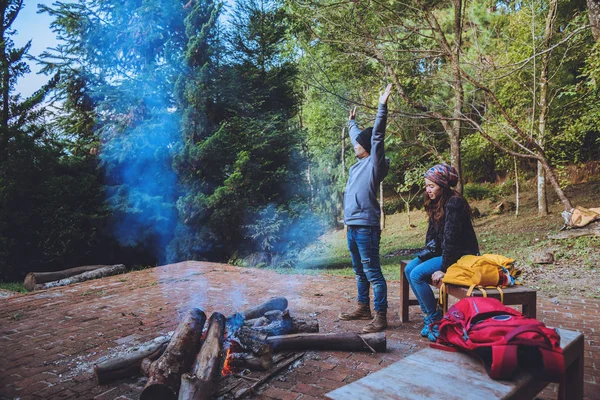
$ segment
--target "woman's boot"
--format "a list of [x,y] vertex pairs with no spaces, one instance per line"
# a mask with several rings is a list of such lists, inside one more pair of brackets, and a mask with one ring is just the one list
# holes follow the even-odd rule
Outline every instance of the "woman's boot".
[[430,325],[430,331],[427,337],[430,341],[435,342],[439,337],[439,325],[435,323],[441,320],[443,316],[442,312],[438,308],[434,313],[430,314],[431,324],[436,324],[434,325]]
[[430,325],[432,321],[428,315],[424,315],[423,317],[424,325],[420,333],[421,336],[424,337],[428,337],[430,330]]

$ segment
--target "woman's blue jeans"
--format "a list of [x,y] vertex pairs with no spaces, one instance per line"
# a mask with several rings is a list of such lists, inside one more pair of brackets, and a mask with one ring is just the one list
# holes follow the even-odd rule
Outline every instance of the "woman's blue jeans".
[[381,270],[380,261],[379,248],[381,232],[379,226],[355,226],[348,226],[347,239],[352,261],[352,265],[355,272],[358,292],[358,302],[365,304],[369,304],[369,289],[372,285],[374,300],[374,311],[385,312],[387,309],[387,285]]
[[405,269],[405,275],[413,292],[417,298],[422,311],[425,315],[429,315],[436,311],[437,307],[437,301],[433,292],[429,284],[431,280],[431,275],[435,272],[441,270],[442,260],[442,256],[438,257],[435,257],[423,262],[417,257],[410,262],[408,264]]

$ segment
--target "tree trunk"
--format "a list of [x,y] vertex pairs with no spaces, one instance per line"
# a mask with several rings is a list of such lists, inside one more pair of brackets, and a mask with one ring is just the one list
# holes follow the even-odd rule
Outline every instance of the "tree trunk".
[[108,265],[90,265],[88,266],[83,266],[59,271],[49,272],[31,272],[26,275],[24,282],[25,289],[29,291],[33,291],[36,285],[63,279],[86,272],[95,270],[100,268],[109,267]]
[[197,357],[191,372],[183,374],[181,378],[181,385],[178,400],[207,400],[213,398],[213,393],[215,380],[222,370],[224,358],[223,349],[223,343],[225,328],[225,317],[221,314],[215,311],[211,316],[205,340]]
[[596,41],[600,40],[600,0],[586,0],[588,12],[593,36]]
[[292,351],[315,350],[344,351],[361,351],[384,352],[386,349],[386,337],[384,332],[361,334],[351,333],[334,333],[324,334],[320,333],[306,334],[299,334],[268,337],[266,342],[272,346],[273,351]]
[[542,164],[546,173],[546,177],[550,182],[560,200],[563,204],[565,210],[569,210],[573,209],[573,206],[568,198],[562,189],[554,172],[551,168],[546,159],[542,158],[543,159],[539,160]]
[[463,193],[463,180],[461,164],[460,146],[460,142],[462,131],[462,122],[461,118],[464,101],[464,91],[462,81],[460,63],[460,56],[462,44],[462,0],[453,0],[454,6],[454,44],[452,54],[452,67],[454,78],[454,104],[452,130],[450,137],[450,145],[452,166],[457,170],[459,177],[458,182],[455,189],[461,194]]
[[140,396],[140,400],[148,400],[175,399],[181,383],[181,376],[184,372],[189,371],[196,355],[200,347],[200,340],[206,319],[205,313],[199,309],[195,308],[188,311],[177,327],[169,344],[163,355],[157,360],[152,363],[148,372],[149,377],[147,383]]
[[519,214],[520,199],[519,194],[519,183],[518,166],[517,162],[516,157],[513,156],[514,163],[515,181],[515,216],[518,216]]
[[161,356],[165,350],[170,340],[170,336],[162,336],[139,346],[134,350],[127,350],[124,354],[118,355],[109,359],[99,361],[94,367],[94,374],[99,384],[105,384],[115,380],[139,374],[141,369],[143,359],[155,360]]
[[[540,108],[539,113],[537,142],[542,150],[545,146],[545,130],[549,111],[548,96],[549,70],[549,63],[551,52],[547,51],[541,56],[539,102]],[[538,215],[543,216],[548,215],[548,208],[546,190],[545,173],[542,165],[538,160],[537,169]],[[554,22],[556,17],[557,5],[557,0],[551,0],[546,20],[544,36],[544,46],[542,50],[548,50],[551,44],[553,33]]]
[[49,289],[50,288],[63,286],[81,282],[89,280],[97,279],[109,276],[120,274],[127,272],[125,266],[121,264],[100,268],[69,277],[58,281],[46,282],[48,283],[37,285],[35,286],[35,290]]

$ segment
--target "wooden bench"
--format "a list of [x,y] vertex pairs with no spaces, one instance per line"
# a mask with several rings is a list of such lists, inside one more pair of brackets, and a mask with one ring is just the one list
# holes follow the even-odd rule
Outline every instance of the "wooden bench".
[[[532,399],[547,386],[548,382],[536,380],[527,372],[518,372],[513,380],[492,380],[487,374],[480,360],[468,354],[425,348],[387,367],[349,384],[327,393],[326,398],[340,400],[429,399],[443,398],[448,400],[483,399]],[[579,400],[583,398],[584,353],[584,338],[582,333],[560,329],[561,340],[566,368],[565,391],[567,399]]]
[[[503,303],[507,305],[521,305],[523,314],[532,318],[536,318],[536,307],[537,295],[534,289],[525,287],[520,285],[503,288]],[[409,306],[418,305],[418,300],[409,298],[410,289],[408,281],[405,275],[405,270],[406,266],[410,260],[401,260],[400,265],[400,322],[409,322]],[[444,309],[445,314],[448,308],[448,296],[452,296],[461,299],[467,297],[468,288],[454,285],[446,285],[447,290],[443,299]],[[495,289],[485,289],[488,297],[500,299],[500,293]],[[476,289],[472,292],[472,296],[479,297],[483,296],[482,292]]]

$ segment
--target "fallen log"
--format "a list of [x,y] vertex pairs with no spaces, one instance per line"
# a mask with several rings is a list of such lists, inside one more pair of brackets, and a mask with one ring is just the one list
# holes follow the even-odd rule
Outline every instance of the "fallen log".
[[90,271],[86,272],[63,279],[56,281],[48,282],[43,284],[35,285],[35,290],[47,289],[55,287],[63,286],[85,281],[119,274],[127,272],[125,266],[121,264],[100,268]]
[[197,400],[212,399],[215,380],[223,366],[223,341],[225,329],[225,317],[221,314],[215,311],[211,316],[205,340],[196,358],[193,368],[191,372],[183,374],[181,378],[181,385],[178,400]]
[[148,373],[148,381],[140,396],[140,400],[152,400],[175,399],[181,383],[181,375],[190,369],[201,344],[201,339],[202,332],[206,319],[205,313],[199,309],[195,308],[188,311],[177,327],[170,342],[162,356],[147,367],[148,362],[144,361],[144,367]]
[[93,366],[94,374],[99,384],[104,384],[122,378],[128,377],[134,375],[139,374],[143,360],[146,359],[153,361],[159,358],[164,352],[170,340],[171,335],[167,335],[158,337],[135,348],[129,349],[122,354],[106,359],[101,359],[98,363]]
[[566,230],[553,234],[549,234],[548,238],[557,240],[564,239],[579,237],[584,236],[600,236],[600,222],[596,222],[591,224],[586,227],[580,228],[575,228]]
[[307,333],[267,337],[266,342],[271,346],[273,351],[302,351],[306,350],[357,351],[386,352],[386,336],[384,332],[379,332],[375,333],[360,334],[352,333]]
[[110,265],[87,265],[59,271],[47,272],[31,272],[27,274],[24,280],[24,286],[26,290],[33,291],[36,285],[63,279],[86,272],[95,270],[101,268],[107,267]]

